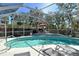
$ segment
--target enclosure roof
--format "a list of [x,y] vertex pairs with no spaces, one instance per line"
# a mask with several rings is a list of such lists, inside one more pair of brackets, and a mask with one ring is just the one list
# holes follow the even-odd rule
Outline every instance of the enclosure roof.
[[13,13],[19,8],[22,6],[22,3],[0,3],[0,16],[3,16],[8,15]]

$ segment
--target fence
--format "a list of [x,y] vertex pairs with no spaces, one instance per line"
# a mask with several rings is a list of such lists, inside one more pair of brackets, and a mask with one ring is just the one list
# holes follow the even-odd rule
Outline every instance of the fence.
[[[35,29],[25,29],[23,34],[23,29],[21,27],[20,29],[16,28],[13,30],[14,34],[14,36],[21,36],[26,35],[24,36],[29,35],[30,35],[30,33]],[[5,35],[5,29],[3,28],[4,29],[0,29],[0,37],[6,36]],[[9,29],[8,27],[7,32],[7,36],[8,36],[12,35],[12,29]]]

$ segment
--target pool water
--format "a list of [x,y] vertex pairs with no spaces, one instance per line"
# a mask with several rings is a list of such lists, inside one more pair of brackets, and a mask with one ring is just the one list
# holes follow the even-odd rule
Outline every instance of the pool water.
[[[37,46],[37,45],[48,45],[48,44],[62,44],[62,45],[79,45],[79,40],[71,37],[68,37],[63,35],[59,35],[59,34],[37,34],[32,36],[32,37],[23,37],[23,38],[16,38],[16,39],[14,39],[7,42],[7,45],[8,47],[11,46],[11,48],[21,48],[22,47],[23,48],[23,47],[29,47],[29,45],[28,44],[30,44],[31,46]],[[27,44],[28,43],[28,44]]]

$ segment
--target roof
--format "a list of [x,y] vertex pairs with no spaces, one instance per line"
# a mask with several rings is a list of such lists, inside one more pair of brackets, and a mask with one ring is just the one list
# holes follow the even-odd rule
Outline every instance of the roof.
[[14,13],[18,8],[22,6],[22,3],[0,3],[0,16],[4,16]]

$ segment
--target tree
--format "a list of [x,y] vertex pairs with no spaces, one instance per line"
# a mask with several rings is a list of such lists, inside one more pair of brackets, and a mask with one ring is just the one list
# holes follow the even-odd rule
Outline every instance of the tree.
[[37,25],[36,21],[40,20],[44,20],[43,17],[43,12],[37,8],[36,9],[30,10],[29,14],[27,15],[31,15],[29,17],[29,23],[32,27],[34,25],[36,28],[37,30]]
[[71,27],[71,33],[72,35],[72,30],[73,30],[72,26],[73,22],[72,23],[74,12],[76,12],[77,8],[77,5],[74,3],[63,3],[61,4],[57,4],[57,5],[59,9],[60,14],[63,14],[64,16],[65,22],[66,20],[69,24],[70,29]]

